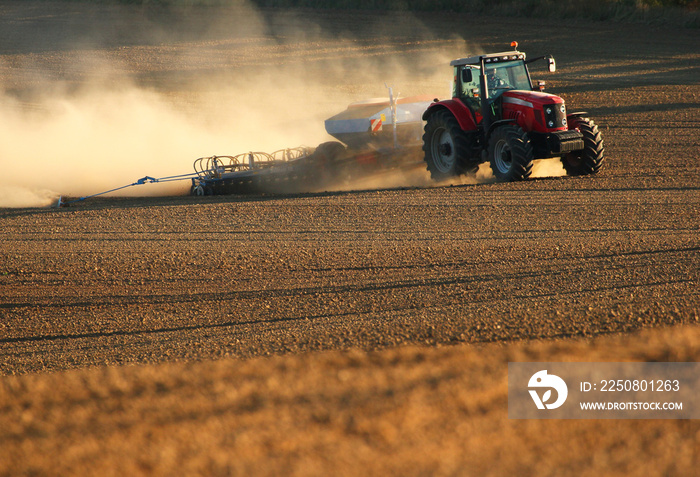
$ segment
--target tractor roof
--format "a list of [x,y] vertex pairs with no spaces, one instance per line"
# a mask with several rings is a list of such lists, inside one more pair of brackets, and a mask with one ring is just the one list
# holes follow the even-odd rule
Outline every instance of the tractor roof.
[[474,65],[480,65],[480,59],[484,58],[485,63],[493,63],[501,61],[508,61],[520,59],[525,59],[525,53],[517,51],[509,51],[507,52],[503,52],[487,54],[457,59],[452,61],[449,65],[453,66]]

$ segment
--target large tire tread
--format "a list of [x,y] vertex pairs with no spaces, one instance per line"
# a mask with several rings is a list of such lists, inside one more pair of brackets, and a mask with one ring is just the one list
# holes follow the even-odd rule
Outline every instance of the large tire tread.
[[[424,130],[423,141],[424,160],[432,179],[436,181],[440,181],[466,174],[475,174],[478,169],[479,162],[471,159],[473,147],[474,135],[461,129],[455,117],[447,110],[442,110],[434,113],[429,117]],[[445,129],[451,135],[454,146],[455,161],[452,167],[447,171],[443,170],[437,165],[432,153],[432,142],[435,131],[439,128]]]
[[605,150],[602,136],[597,126],[594,121],[588,118],[577,118],[572,125],[572,129],[577,129],[583,134],[584,148],[580,153],[571,153],[561,158],[561,162],[567,174],[573,176],[595,174],[603,167],[605,159]]
[[[488,155],[492,171],[495,177],[500,181],[520,181],[528,179],[532,173],[533,168],[534,152],[529,138],[526,132],[518,126],[514,125],[504,125],[497,128],[491,135],[489,142]],[[496,153],[495,148],[500,141],[506,141],[511,155],[510,166],[507,170],[498,167],[494,158]]]

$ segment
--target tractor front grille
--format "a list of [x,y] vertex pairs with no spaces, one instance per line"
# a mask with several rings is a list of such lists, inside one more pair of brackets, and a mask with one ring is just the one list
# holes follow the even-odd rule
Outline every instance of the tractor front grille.
[[547,128],[559,128],[567,126],[566,115],[566,109],[564,103],[558,103],[553,104],[548,104],[543,106],[545,119],[545,124]]

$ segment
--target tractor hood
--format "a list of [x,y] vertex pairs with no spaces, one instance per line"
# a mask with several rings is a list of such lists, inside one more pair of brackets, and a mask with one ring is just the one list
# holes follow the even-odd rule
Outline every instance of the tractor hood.
[[567,129],[566,109],[563,99],[559,96],[537,91],[508,90],[501,95],[503,111],[503,119],[513,119],[526,130],[545,133],[563,130]]
[[559,96],[537,91],[529,91],[511,90],[503,93],[503,102],[508,103],[519,104],[523,106],[537,109],[537,106],[541,107],[545,105],[558,104],[563,104],[564,100]]

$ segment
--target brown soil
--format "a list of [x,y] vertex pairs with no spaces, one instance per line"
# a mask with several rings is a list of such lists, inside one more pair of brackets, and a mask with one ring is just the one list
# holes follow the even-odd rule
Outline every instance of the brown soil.
[[[549,91],[562,95],[572,109],[589,111],[605,135],[607,162],[601,174],[584,178],[556,177],[511,184],[482,183],[423,188],[407,187],[283,196],[119,198],[92,199],[64,209],[2,209],[0,237],[0,373],[0,391],[0,472],[7,474],[222,474],[235,473],[352,474],[360,473],[453,474],[690,474],[697,469],[700,428],[695,421],[508,421],[506,387],[507,361],[697,360],[700,252],[700,105],[698,31],[624,24],[541,21],[433,15],[418,19],[357,13],[264,12],[258,18],[268,29],[224,28],[232,10],[175,10],[93,7],[83,3],[1,2],[0,11],[0,78],[5,92],[30,110],[48,82],[73,91],[88,83],[110,83],[98,71],[66,67],[85,54],[85,45],[123,66],[119,72],[135,84],[162,92],[177,106],[189,111],[212,101],[226,76],[289,64],[311,76],[340,61],[348,70],[394,61],[413,65],[438,52],[464,57],[464,42],[493,52],[517,38],[525,50],[556,55],[560,71],[547,78]],[[369,77],[339,83],[344,73],[334,69],[316,85],[323,101],[383,92]],[[405,85],[405,95],[443,88],[451,72],[445,64],[416,67],[415,79]],[[203,73],[217,81],[192,88],[192,78]],[[315,34],[298,35],[300,23]]]

